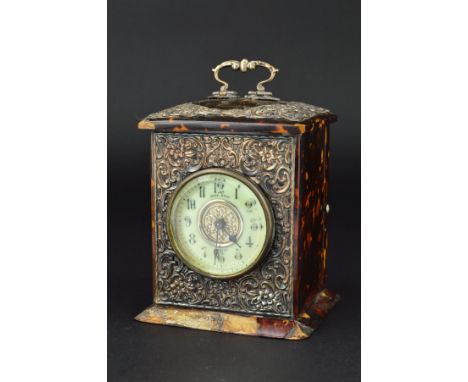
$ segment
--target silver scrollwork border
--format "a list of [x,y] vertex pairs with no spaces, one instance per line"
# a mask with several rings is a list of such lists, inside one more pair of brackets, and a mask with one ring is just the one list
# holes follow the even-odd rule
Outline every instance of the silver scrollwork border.
[[[152,196],[155,208],[154,221],[155,291],[154,302],[160,304],[228,311],[270,316],[293,317],[293,252],[294,211],[295,137],[277,137],[188,134],[152,133],[152,166],[154,185]],[[243,174],[261,186],[272,204],[276,219],[276,231],[275,240],[271,252],[259,267],[236,279],[227,281],[211,279],[192,271],[181,262],[171,247],[165,225],[168,200],[181,181],[187,176],[199,170],[213,167],[229,168]]]

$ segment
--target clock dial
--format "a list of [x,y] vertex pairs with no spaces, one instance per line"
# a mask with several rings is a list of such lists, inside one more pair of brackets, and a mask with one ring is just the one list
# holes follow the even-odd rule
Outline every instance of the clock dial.
[[202,274],[215,278],[230,278],[243,274],[255,266],[271,245],[273,234],[273,216],[271,208],[266,198],[256,184],[238,173],[221,169],[208,169],[197,172],[185,179],[176,190],[169,204],[168,219],[169,236],[173,248],[186,265]]

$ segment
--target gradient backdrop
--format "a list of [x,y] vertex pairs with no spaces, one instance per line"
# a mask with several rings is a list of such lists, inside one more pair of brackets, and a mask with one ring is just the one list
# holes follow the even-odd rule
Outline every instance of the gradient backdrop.
[[[110,0],[109,9],[108,240],[108,373],[110,381],[356,381],[360,380],[360,2],[356,0],[302,1],[251,1]],[[133,317],[151,303],[150,158],[150,134],[136,129],[137,121],[149,113],[177,104],[203,98],[218,88],[210,69],[226,59],[262,59],[280,68],[279,76],[266,88],[283,99],[300,101],[330,108],[338,115],[339,121],[332,126],[331,139],[329,238],[330,242],[328,287],[342,295],[342,300],[323,323],[321,329],[307,341],[293,342],[222,334],[144,324],[134,321]],[[243,74],[226,70],[223,75],[230,80],[231,87],[242,94],[254,89],[256,82],[266,74],[263,70]]]

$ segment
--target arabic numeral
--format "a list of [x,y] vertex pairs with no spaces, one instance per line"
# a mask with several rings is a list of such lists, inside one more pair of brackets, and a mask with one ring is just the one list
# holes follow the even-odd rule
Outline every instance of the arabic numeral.
[[219,193],[224,192],[224,188],[225,184],[224,185],[225,180],[221,178],[215,178],[214,183],[214,193]]
[[187,208],[188,210],[195,209],[196,205],[196,201],[193,199],[187,199]]
[[239,184],[235,189],[235,199],[238,199],[239,192],[240,186]]
[[223,263],[224,263],[225,260],[224,255],[222,250],[215,250],[214,257],[214,264],[218,263],[216,262]]
[[263,228],[263,225],[261,223],[257,224],[258,223],[253,223],[251,226],[251,230],[254,231],[260,230],[260,232]]
[[250,209],[251,208],[256,205],[256,200],[254,199],[250,199],[245,202],[245,206]]
[[195,234],[191,233],[189,235],[189,240],[188,240],[190,244],[195,244],[196,242],[196,238]]

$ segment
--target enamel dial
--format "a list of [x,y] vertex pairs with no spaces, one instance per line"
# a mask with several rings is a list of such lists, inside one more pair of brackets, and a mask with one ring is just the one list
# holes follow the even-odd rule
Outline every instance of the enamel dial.
[[238,173],[222,169],[209,169],[199,171],[186,178],[177,188],[170,201],[168,211],[168,231],[172,246],[179,257],[188,267],[204,275],[214,278],[230,278],[242,275],[254,267],[269,249],[273,238],[273,214],[270,204],[258,186],[250,180]]

